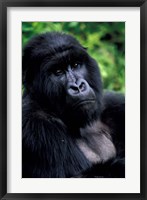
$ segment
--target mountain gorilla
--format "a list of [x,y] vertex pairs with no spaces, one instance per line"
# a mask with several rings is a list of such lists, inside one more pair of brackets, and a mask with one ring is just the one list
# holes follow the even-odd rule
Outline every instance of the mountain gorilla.
[[84,47],[73,37],[66,34],[53,32],[39,35],[33,38],[25,47],[23,53],[23,82],[25,89],[23,97],[23,107],[22,128],[23,132],[22,141],[22,178],[42,178],[87,177],[101,177],[106,178],[121,177],[125,177],[125,110],[125,101],[123,95],[109,92],[110,93],[102,94],[102,85],[101,78],[98,66],[95,60],[91,58]]

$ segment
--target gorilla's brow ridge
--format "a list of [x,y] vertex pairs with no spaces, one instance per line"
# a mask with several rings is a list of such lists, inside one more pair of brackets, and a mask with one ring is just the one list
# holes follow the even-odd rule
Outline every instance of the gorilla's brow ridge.
[[[78,46],[75,51],[75,46],[71,46],[67,48],[67,47],[64,46],[64,48],[60,46],[60,47],[54,48],[44,57],[45,63],[44,61],[44,65],[48,65],[48,66],[50,70],[53,66],[53,69],[56,65],[56,64],[60,62],[60,64],[62,63],[64,65],[69,64],[70,62],[81,61],[81,62],[85,59],[86,53],[85,55],[85,51],[83,51],[83,48],[79,48]],[[59,52],[57,49],[58,48],[61,50]],[[82,58],[81,56],[82,54]]]

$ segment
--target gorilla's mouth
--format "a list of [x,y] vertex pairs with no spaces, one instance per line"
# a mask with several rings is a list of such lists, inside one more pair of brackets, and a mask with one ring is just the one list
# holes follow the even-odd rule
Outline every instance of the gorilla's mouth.
[[73,109],[79,108],[79,107],[87,105],[86,106],[89,104],[91,104],[95,103],[96,100],[94,99],[87,99],[85,100],[80,100],[75,103],[74,103],[72,107],[73,107]]

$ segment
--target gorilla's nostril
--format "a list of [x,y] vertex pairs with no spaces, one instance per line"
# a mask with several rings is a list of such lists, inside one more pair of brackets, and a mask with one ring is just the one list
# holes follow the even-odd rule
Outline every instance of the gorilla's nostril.
[[75,91],[79,91],[79,88],[76,86],[71,86],[70,88]]
[[80,91],[83,92],[86,88],[86,87],[85,83],[82,82],[79,87]]
[[78,87],[77,86],[71,85],[69,89],[70,93],[73,94],[78,94],[80,91]]

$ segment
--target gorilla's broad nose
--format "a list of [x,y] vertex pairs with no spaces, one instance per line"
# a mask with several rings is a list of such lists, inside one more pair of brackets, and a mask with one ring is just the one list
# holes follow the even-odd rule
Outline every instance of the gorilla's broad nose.
[[67,90],[69,95],[74,96],[82,94],[85,94],[88,90],[88,86],[86,81],[82,79],[78,80],[76,83],[72,83],[74,82],[68,84],[68,89]]

